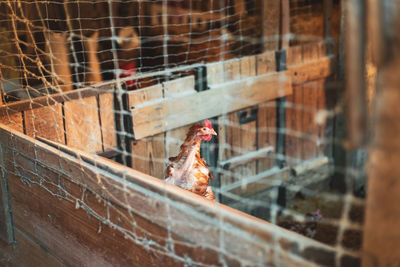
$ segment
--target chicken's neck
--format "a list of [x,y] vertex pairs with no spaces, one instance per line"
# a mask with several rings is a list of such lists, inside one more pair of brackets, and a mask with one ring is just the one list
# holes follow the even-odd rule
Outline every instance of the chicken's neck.
[[196,158],[200,158],[200,148],[202,140],[200,138],[196,138],[194,139],[184,143],[181,149],[181,153],[178,157],[182,159],[184,159],[183,163],[179,169],[180,173],[181,171],[180,179],[185,179],[185,178],[192,168],[193,165],[196,159]]

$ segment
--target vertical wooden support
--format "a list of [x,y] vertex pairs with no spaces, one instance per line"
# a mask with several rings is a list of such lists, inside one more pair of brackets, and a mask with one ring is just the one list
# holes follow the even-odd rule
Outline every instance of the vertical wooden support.
[[[368,188],[366,204],[366,213],[363,238],[363,250],[362,267],[398,266],[400,262],[400,211],[400,185],[399,181],[400,173],[399,163],[400,159],[400,143],[397,139],[400,132],[400,78],[399,74],[400,60],[400,42],[398,35],[400,28],[400,19],[386,14],[385,26],[391,30],[381,33],[384,40],[373,40],[386,49],[385,53],[392,55],[384,60],[383,54],[377,54],[376,57],[381,65],[377,87],[376,110],[375,128],[369,152],[368,171]],[[391,5],[394,14],[398,15],[400,11],[400,5],[395,1],[388,1],[386,5]],[[378,10],[383,3],[376,3]],[[379,27],[380,22],[372,27]],[[384,52],[378,49],[378,53]]]
[[63,119],[62,108],[62,104],[59,103],[54,105],[48,106],[44,106],[39,108],[23,111],[25,127],[25,131],[28,136],[35,137],[39,136],[47,139],[53,141],[65,144],[65,139]]
[[261,7],[260,9],[262,13],[261,15],[262,19],[262,35],[261,37],[262,51],[275,50],[279,49],[279,37],[280,31],[279,27],[280,23],[279,18],[280,20],[280,1],[272,0],[261,0]]
[[100,32],[96,31],[91,36],[84,39],[83,40],[84,47],[86,51],[88,60],[88,73],[85,73],[85,82],[86,82],[91,85],[93,84],[100,83],[102,80],[101,70],[100,66],[100,62],[98,56],[98,41],[99,33]]
[[116,137],[115,122],[114,99],[114,94],[110,92],[99,95],[98,99],[99,103],[99,108],[102,138],[103,148],[104,151],[116,148]]
[[[286,132],[285,134],[286,128],[286,106],[285,108],[286,98],[284,97],[277,99],[277,111],[276,109],[277,117],[277,122],[276,149],[276,153],[277,157],[276,160],[276,164],[281,167],[285,166],[286,161],[283,157],[285,156],[285,138]],[[286,62],[286,50],[281,50],[276,52],[277,71],[284,71],[287,69]]]
[[[286,64],[287,60],[287,49],[289,46],[289,41],[288,37],[290,32],[290,11],[289,0],[281,0],[281,11],[280,34],[280,50],[276,52],[276,71],[285,71],[287,68]],[[277,100],[277,130],[278,128],[276,144],[277,165],[282,167],[285,163],[283,157],[285,154],[285,132],[286,128],[285,123],[286,123],[285,106],[286,98],[284,97]]]
[[289,45],[290,22],[290,9],[289,0],[281,0],[281,12],[280,31],[280,49],[285,49],[290,46]]
[[24,132],[24,130],[23,117],[22,112],[11,113],[11,112],[3,116],[0,116],[0,123],[2,123],[20,132]]
[[65,124],[66,138],[66,142],[68,146],[84,150],[88,152],[99,152],[103,150],[101,139],[101,134],[98,110],[98,106],[96,96],[69,101],[64,103]]
[[345,24],[346,26],[344,36],[345,53],[344,57],[345,83],[346,93],[345,97],[346,105],[346,112],[347,145],[351,148],[359,147],[365,143],[367,119],[366,120],[367,111],[366,107],[365,74],[365,8],[364,1],[360,0],[351,0],[343,3],[345,6]]
[[10,243],[15,241],[14,234],[12,218],[12,214],[10,202],[10,198],[8,188],[7,175],[8,169],[6,166],[6,154],[5,147],[1,139],[0,142],[0,238],[6,242]]
[[330,38],[332,33],[332,16],[333,4],[332,0],[324,0],[323,3],[323,9],[324,23],[323,28],[324,26],[324,38]]
[[[400,193],[400,182],[399,184],[400,170],[399,166],[400,158],[400,142],[398,142],[398,136],[400,132],[400,89],[399,91],[400,77],[398,71],[400,64],[400,56],[395,61],[388,65],[380,76],[382,83],[380,87],[377,102],[377,110],[376,129],[370,152],[368,167],[369,172],[365,228],[364,226],[363,263],[363,267],[382,266],[397,266],[400,261]],[[400,46],[399,42],[396,46]]]
[[51,62],[51,70],[55,79],[54,83],[63,91],[69,91],[73,89],[73,85],[70,66],[69,55],[67,43],[67,33],[59,33],[49,32],[46,34],[48,42],[46,54],[50,55],[49,61]]

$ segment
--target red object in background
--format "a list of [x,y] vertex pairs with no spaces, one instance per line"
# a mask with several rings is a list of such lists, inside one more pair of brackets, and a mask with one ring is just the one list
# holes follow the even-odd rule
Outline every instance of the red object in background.
[[[130,62],[125,64],[120,64],[121,74],[120,73],[120,78],[123,78],[131,76],[135,74],[136,74],[136,66],[134,62]],[[127,89],[134,89],[134,87],[136,83],[136,79],[126,80]]]

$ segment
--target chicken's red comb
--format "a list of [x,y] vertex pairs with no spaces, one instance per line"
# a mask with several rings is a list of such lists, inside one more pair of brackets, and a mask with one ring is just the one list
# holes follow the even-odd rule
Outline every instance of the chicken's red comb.
[[212,129],[212,127],[211,122],[207,119],[205,119],[204,122],[204,126],[210,128],[208,129]]

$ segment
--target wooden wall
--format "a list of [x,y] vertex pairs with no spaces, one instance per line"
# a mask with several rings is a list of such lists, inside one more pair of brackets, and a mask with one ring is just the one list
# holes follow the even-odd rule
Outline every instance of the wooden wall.
[[1,262],[6,265],[29,266],[45,265],[50,266],[71,266],[81,265],[114,266],[156,265],[181,266],[187,264],[226,265],[233,266],[243,264],[249,264],[253,266],[265,266],[277,261],[286,266],[309,266],[313,263],[325,264],[336,257],[334,249],[252,217],[217,203],[211,202],[189,192],[105,159],[95,158],[90,154],[66,147],[60,147],[64,152],[52,147],[58,145],[49,141],[50,146],[2,125],[0,129],[0,146],[5,159],[1,164],[2,172],[1,179],[7,183],[9,190],[9,199],[13,212],[13,226],[15,242],[13,246],[0,242]]
[[32,137],[40,137],[86,151],[94,153],[105,151],[116,147],[116,141],[114,100],[113,89],[112,85],[105,88],[93,89],[84,89],[37,98],[30,100],[22,101],[0,107],[0,122],[20,132]]
[[[264,190],[272,185],[275,175],[282,175],[278,180],[283,182],[289,179],[288,169],[277,164],[279,157],[285,157],[283,165],[293,167],[306,161],[325,156],[331,156],[330,147],[333,126],[331,121],[322,119],[334,101],[333,87],[329,80],[335,72],[335,62],[333,52],[333,44],[330,40],[287,48],[287,71],[276,72],[276,53],[272,51],[257,55],[215,63],[207,64],[207,85],[209,89],[203,92],[196,92],[192,84],[188,84],[184,81],[191,78],[179,79],[130,93],[134,133],[136,140],[131,142],[132,162],[133,168],[159,178],[163,178],[167,158],[178,154],[181,145],[191,124],[206,118],[211,118],[218,135],[207,147],[203,147],[203,155],[207,160],[217,180],[215,185],[223,192],[241,195],[252,194]],[[266,80],[257,89],[244,82],[282,74],[291,80],[289,90],[285,91],[288,85],[281,83],[276,86]],[[287,95],[283,116],[284,124],[278,124],[279,116],[275,99]],[[279,156],[275,154],[278,131],[282,133],[285,148]],[[265,99],[255,98],[245,98],[246,94],[259,96],[264,95]],[[238,91],[231,89],[234,84],[241,85]],[[229,104],[232,98],[238,103],[233,105]],[[219,90],[226,90],[225,94],[218,94]],[[287,92],[279,95],[280,90]],[[179,90],[171,94],[170,90]],[[242,188],[244,182],[248,187]]]

